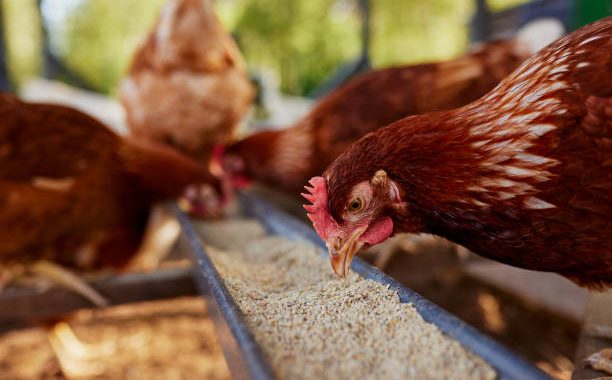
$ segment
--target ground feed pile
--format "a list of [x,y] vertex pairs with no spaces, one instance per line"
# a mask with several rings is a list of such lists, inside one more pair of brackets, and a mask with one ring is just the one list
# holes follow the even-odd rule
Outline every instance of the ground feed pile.
[[400,304],[397,294],[385,286],[352,273],[347,279],[338,279],[332,274],[328,261],[323,258],[319,249],[309,243],[288,240],[277,236],[269,236],[257,221],[245,219],[233,219],[225,221],[198,223],[197,228],[214,263],[244,315],[246,322],[271,364],[279,379],[427,379],[495,379],[495,372],[486,363],[440,332],[435,326],[424,321],[411,304]]

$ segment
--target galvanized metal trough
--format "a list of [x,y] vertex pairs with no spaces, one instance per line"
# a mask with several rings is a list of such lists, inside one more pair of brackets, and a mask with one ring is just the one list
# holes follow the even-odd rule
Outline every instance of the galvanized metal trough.
[[[129,273],[108,276],[88,283],[110,301],[113,306],[130,303],[174,298],[182,296],[198,294],[192,280],[191,268],[161,268],[153,272]],[[25,325],[34,320],[43,320],[63,316],[78,310],[93,308],[94,306],[90,301],[70,290],[57,286],[46,289],[28,288],[8,288],[0,293],[0,332]]]
[[[191,247],[193,258],[197,265],[193,273],[200,290],[205,297],[230,369],[235,379],[268,380],[276,379],[260,348],[249,331],[238,307],[225,287],[199,239],[189,218],[176,207],[176,213],[182,227],[183,235]],[[398,293],[401,303],[412,303],[425,320],[435,325],[448,336],[454,339],[487,362],[497,371],[498,379],[549,379],[551,378],[504,347],[400,283],[358,258],[354,258],[351,269],[366,278],[388,285]],[[270,233],[293,239],[307,240],[324,249],[325,245],[310,226],[285,213],[269,202],[254,194],[242,193],[239,198],[244,215],[258,219]]]

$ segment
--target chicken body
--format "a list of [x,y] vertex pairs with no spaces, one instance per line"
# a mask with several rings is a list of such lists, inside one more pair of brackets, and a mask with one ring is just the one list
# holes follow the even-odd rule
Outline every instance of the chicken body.
[[612,16],[585,27],[559,40],[531,58],[487,95],[475,102],[455,110],[405,118],[362,138],[331,164],[321,177],[314,178],[306,196],[313,204],[306,207],[318,233],[329,244],[331,261],[337,274],[346,275],[352,256],[364,246],[376,244],[399,232],[425,232],[443,236],[481,255],[516,266],[536,270],[557,272],[585,286],[599,288],[612,286],[612,86]]
[[0,100],[0,248],[0,263],[46,259],[68,267],[83,269],[123,266],[136,253],[146,224],[150,206],[156,201],[178,197],[189,184],[215,182],[203,167],[165,146],[122,139],[97,121],[75,110],[63,106],[24,103],[9,95],[1,95]]
[[283,130],[272,130],[259,132],[229,146],[225,151],[224,166],[229,174],[238,177],[244,177],[295,193],[311,177],[320,173],[355,141],[370,132],[406,116],[450,109],[464,105],[484,95],[522,63],[532,52],[521,40],[512,40],[489,43],[462,57],[445,62],[390,68],[368,72],[350,81],[322,99],[309,114],[293,126]]
[[249,108],[254,92],[241,55],[230,36],[226,33],[215,14],[211,0],[170,0],[163,8],[155,27],[136,53],[128,76],[122,83],[120,97],[127,114],[127,124],[133,135],[170,144],[185,153],[197,159],[209,160],[215,145],[224,143],[231,138],[239,122]]

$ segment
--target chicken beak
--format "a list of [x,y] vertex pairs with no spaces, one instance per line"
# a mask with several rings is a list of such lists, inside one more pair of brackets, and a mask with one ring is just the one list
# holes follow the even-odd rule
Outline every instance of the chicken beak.
[[366,243],[358,240],[368,227],[366,227],[356,230],[344,244],[338,249],[334,245],[330,246],[328,243],[330,262],[335,274],[340,277],[345,278],[348,274],[352,260],[355,254],[357,254]]

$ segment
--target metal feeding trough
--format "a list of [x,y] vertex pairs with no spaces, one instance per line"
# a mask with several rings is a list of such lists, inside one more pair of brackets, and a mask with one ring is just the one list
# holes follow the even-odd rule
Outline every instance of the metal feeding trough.
[[[184,237],[191,247],[194,259],[198,265],[194,267],[194,275],[200,291],[205,297],[230,369],[236,379],[266,380],[273,380],[275,377],[261,350],[246,325],[239,309],[229,293],[207,254],[188,217],[177,208],[175,210],[182,227]],[[497,371],[498,379],[550,379],[548,376],[504,347],[426,299],[362,260],[355,258],[350,268],[364,277],[387,285],[397,292],[402,303],[411,303],[425,320],[435,325],[443,332],[486,361]],[[258,196],[243,192],[239,198],[244,214],[259,220],[271,234],[279,235],[292,239],[307,240],[324,249],[325,245],[309,226],[284,212]]]

